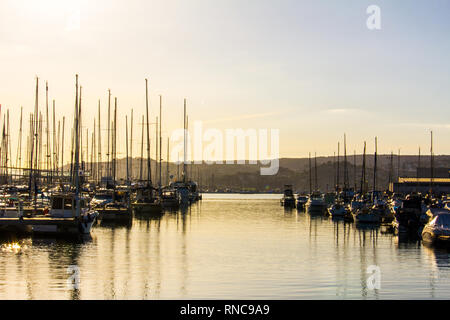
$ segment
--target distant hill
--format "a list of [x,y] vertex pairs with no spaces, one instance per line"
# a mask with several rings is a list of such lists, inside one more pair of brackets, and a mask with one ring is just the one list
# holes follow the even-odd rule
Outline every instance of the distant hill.
[[[225,189],[262,191],[273,190],[282,190],[284,184],[292,184],[297,191],[309,191],[309,158],[281,158],[279,172],[273,176],[260,176],[260,164],[254,165],[247,164],[243,165],[233,164],[212,165],[202,164],[187,165],[188,175],[201,184],[204,188],[213,189]],[[322,191],[332,190],[337,178],[334,157],[317,157],[317,185]],[[418,157],[414,155],[401,155],[400,160],[400,168],[398,168],[398,156],[393,155],[393,179],[397,178],[399,172],[401,177],[415,177],[418,164]],[[385,189],[388,185],[391,160],[391,155],[377,155],[377,182],[378,189]],[[348,155],[347,160],[349,184],[352,188],[356,184],[359,189],[362,172],[363,155],[356,155],[356,170],[353,155]],[[371,189],[373,185],[374,155],[366,155],[366,178]],[[450,167],[450,155],[434,155],[434,167]],[[126,176],[126,159],[117,159],[117,177],[123,180]],[[135,157],[132,161],[132,178],[137,179],[140,175],[140,159]],[[182,165],[178,166],[170,162],[169,169],[169,176],[173,176],[172,180],[176,179],[177,173],[181,175]],[[344,181],[344,157],[340,156],[339,176],[340,186]],[[421,156],[421,167],[429,167],[430,161],[430,156]],[[162,162],[162,180],[164,185],[166,181],[167,162]],[[312,157],[312,186],[315,187],[314,159]],[[155,166],[156,162],[152,159],[152,180],[155,181]],[[147,176],[146,160],[143,160],[143,178]],[[103,168],[106,168],[106,164],[102,163]],[[69,166],[65,166],[66,170],[69,170]]]

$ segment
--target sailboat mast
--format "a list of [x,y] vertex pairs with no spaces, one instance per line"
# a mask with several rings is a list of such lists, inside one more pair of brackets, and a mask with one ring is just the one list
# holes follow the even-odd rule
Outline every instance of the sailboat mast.
[[309,186],[310,194],[312,194],[312,175],[311,158],[311,154],[309,151]]
[[55,149],[56,153],[54,166],[55,170],[56,177],[60,176],[59,175],[59,167],[58,169],[59,159],[60,142],[61,136],[61,122],[62,121],[58,120],[58,125],[57,140],[57,144]]
[[364,195],[366,190],[365,191],[366,177],[366,143],[364,140],[363,162],[362,168],[361,183],[361,194]]
[[171,139],[167,138],[167,169],[166,176],[167,184],[165,185],[169,186],[170,181],[169,172],[169,148],[170,140]]
[[159,146],[158,135],[158,127],[159,123],[158,121],[158,117],[156,117],[155,124],[155,177],[154,175],[156,184],[160,183],[159,182],[158,179],[159,175],[158,171],[159,167],[159,163],[158,150]]
[[336,181],[337,183],[336,178],[336,151],[334,151],[333,154],[333,184],[336,192]]
[[418,193],[419,185],[420,185],[419,180],[419,173],[421,162],[421,150],[419,145],[418,156],[418,165],[416,174],[417,186],[417,190],[416,190]]
[[392,183],[393,181],[393,151],[391,151],[390,163],[389,176],[389,183]]
[[374,180],[373,191],[377,191],[377,137],[375,137],[375,145],[374,162]]
[[317,156],[315,152],[314,164],[315,174],[315,191],[318,191],[318,186],[317,171]]
[[61,180],[63,179],[64,173],[64,147],[65,129],[65,115],[63,118],[62,130],[61,145]]
[[431,138],[430,158],[430,169],[431,173],[430,186],[430,196],[434,195],[433,194],[434,170],[434,159],[433,150],[433,131],[431,131]]
[[36,87],[35,106],[34,117],[32,114],[32,121],[33,121],[31,126],[33,130],[32,130],[30,134],[31,142],[31,150],[30,173],[29,185],[30,191],[30,197],[31,199],[32,189],[34,193],[35,203],[36,203],[37,192],[36,187],[36,175],[33,171],[33,162],[34,160],[34,167],[37,168],[37,132],[38,126],[37,128],[38,108],[38,84],[40,78],[36,77]]
[[337,180],[336,191],[339,192],[340,190],[340,144],[338,141],[338,145],[337,160]]
[[21,168],[22,166],[21,156],[22,150],[22,121],[23,107],[21,107],[20,119],[19,136],[18,149],[16,160],[16,168]]
[[128,145],[128,117],[127,115],[125,116],[126,120],[126,183],[128,187],[130,183],[129,174],[129,167],[128,150],[129,146]]
[[346,150],[346,134],[344,134],[344,190],[348,189],[349,180],[348,177],[347,157]]
[[79,116],[81,109],[81,86],[80,89],[80,106],[78,100],[78,75],[76,75],[76,90],[75,117],[74,134],[75,142],[75,146],[74,173],[75,177],[76,195],[76,216],[79,217],[80,215],[79,196],[80,192],[79,171],[79,137],[80,139],[79,133],[80,125],[79,120]]
[[145,79],[146,89],[146,115],[147,141],[147,184],[152,187],[151,174],[151,169],[150,140],[149,123],[150,121],[149,116],[148,97],[148,79]]
[[46,167],[47,173],[46,171],[47,181],[48,184],[51,180],[51,176],[49,175],[51,166],[50,165],[50,144],[49,125],[49,119],[48,100],[48,83],[46,80]]
[[98,183],[102,182],[101,181],[102,173],[102,165],[101,146],[101,123],[100,100],[99,98],[98,105],[98,143],[97,147],[98,151],[97,166],[98,174],[97,172]]
[[132,182],[133,178],[133,109],[131,109],[130,131],[130,169],[130,179]]
[[160,144],[159,153],[159,185],[161,189],[162,183],[162,141],[162,100],[162,96],[160,94],[160,107],[159,126],[159,146]]
[[53,181],[53,175],[55,174],[57,175],[58,174],[57,169],[58,162],[57,160],[58,154],[56,150],[57,150],[57,135],[56,128],[55,109],[55,100],[52,101],[53,107],[53,140],[52,149],[53,155],[52,178]]
[[186,183],[186,164],[187,160],[186,156],[186,132],[187,128],[186,119],[186,99],[184,99],[184,148],[183,155],[184,159],[183,164],[183,183]]
[[356,193],[357,185],[356,170],[356,150],[354,150],[354,190]]
[[113,160],[113,184],[115,190],[116,184],[116,173],[117,167],[116,169],[117,162],[116,164],[117,159],[116,158],[117,138],[116,134],[117,124],[117,97],[115,97],[114,117],[113,124],[113,142],[112,140],[113,147],[112,145],[113,151],[113,156],[112,154]]
[[142,115],[142,120],[141,137],[141,146],[140,163],[140,168],[139,177],[139,181],[142,182],[143,178],[143,155],[144,137],[144,115]]
[[92,182],[96,182],[97,180],[97,172],[95,157],[96,159],[96,120],[94,117],[94,127],[93,132],[91,138],[91,161],[90,159],[91,165],[91,176]]
[[111,121],[110,117],[111,101],[111,91],[112,90],[108,89],[108,113],[107,136],[107,174],[108,180],[110,176],[111,178],[111,173],[110,158],[111,154],[110,153],[110,137],[111,131],[110,125]]

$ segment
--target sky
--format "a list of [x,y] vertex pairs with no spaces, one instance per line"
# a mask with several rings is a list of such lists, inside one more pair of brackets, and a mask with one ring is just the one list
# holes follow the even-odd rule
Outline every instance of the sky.
[[[118,99],[118,133],[119,156],[124,156],[125,116],[134,111],[134,128],[133,147],[135,155],[140,152],[141,117],[145,111],[145,78],[149,79],[150,101],[150,115],[153,120],[159,113],[159,94],[163,101],[163,140],[174,130],[183,126],[183,98],[187,99],[189,121],[202,120],[205,128],[280,129],[280,157],[307,157],[309,152],[319,155],[333,155],[346,132],[348,152],[362,153],[364,140],[368,142],[368,152],[373,152],[374,136],[378,136],[378,153],[388,153],[417,154],[419,146],[424,154],[430,149],[430,129],[434,134],[434,154],[450,154],[450,59],[450,2],[443,0],[417,1],[408,0],[386,1],[370,0],[329,1],[207,0],[166,1],[0,0],[0,101],[3,116],[6,109],[10,110],[12,149],[16,154],[20,109],[23,105],[25,120],[34,108],[35,76],[40,78],[39,109],[45,113],[45,81],[49,82],[49,98],[55,99],[57,119],[66,116],[67,126],[71,125],[75,96],[75,73],[79,75],[83,87],[84,127],[92,130],[99,98],[102,110],[102,135],[106,136],[107,89]],[[366,10],[369,5],[379,5],[381,15],[381,30],[369,30],[365,24],[368,17]],[[66,134],[66,149],[70,147],[70,134]]]

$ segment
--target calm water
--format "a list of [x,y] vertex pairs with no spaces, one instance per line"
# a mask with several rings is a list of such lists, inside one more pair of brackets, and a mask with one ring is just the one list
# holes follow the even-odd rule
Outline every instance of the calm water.
[[[0,248],[0,299],[237,299],[450,299],[450,257],[448,251],[427,248],[418,243],[399,243],[397,238],[381,229],[358,229],[354,225],[286,210],[279,206],[279,195],[205,195],[202,202],[192,206],[187,213],[167,213],[159,219],[134,219],[130,226],[95,226],[91,238],[82,242],[30,238],[2,240]],[[367,288],[367,268],[372,264],[381,268],[381,289],[375,290]],[[80,273],[78,289],[68,286],[68,267],[72,265],[78,266]]]

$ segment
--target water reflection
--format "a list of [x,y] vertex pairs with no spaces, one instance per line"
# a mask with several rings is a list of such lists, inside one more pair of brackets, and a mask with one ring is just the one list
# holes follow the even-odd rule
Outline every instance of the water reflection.
[[[205,196],[203,201],[176,211],[167,211],[158,215],[135,214],[130,224],[97,224],[90,239],[69,240],[45,238],[16,238],[8,235],[0,240],[0,299],[234,299],[369,299],[450,298],[450,271],[449,250],[423,247],[419,242],[401,242],[386,226],[361,225],[297,210],[284,210],[276,199],[209,199]],[[379,266],[382,273],[381,288],[373,290],[367,285],[368,267],[374,265]],[[80,287],[67,287],[67,268],[74,264],[80,268]]]

